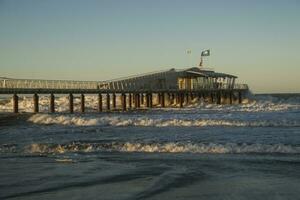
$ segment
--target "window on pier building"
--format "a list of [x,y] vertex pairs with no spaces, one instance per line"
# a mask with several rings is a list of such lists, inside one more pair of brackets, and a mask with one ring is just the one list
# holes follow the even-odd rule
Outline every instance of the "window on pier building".
[[178,78],[178,89],[184,90],[188,90],[193,89],[192,80],[191,78]]

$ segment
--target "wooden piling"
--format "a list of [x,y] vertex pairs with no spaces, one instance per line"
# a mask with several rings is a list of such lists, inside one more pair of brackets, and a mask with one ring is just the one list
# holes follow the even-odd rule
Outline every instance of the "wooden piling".
[[238,99],[240,105],[242,102],[242,93],[240,92],[238,92]]
[[229,103],[232,104],[233,102],[233,95],[231,91],[229,94]]
[[214,93],[212,92],[211,91],[209,101],[210,103],[214,103],[215,101],[214,97]]
[[137,108],[140,108],[140,94],[138,92],[136,97],[137,103]]
[[188,92],[185,94],[186,98],[186,105],[188,105],[190,101],[189,97],[189,93]]
[[84,94],[81,94],[81,113],[84,113],[85,111],[85,98]]
[[191,101],[195,100],[194,99],[194,93],[192,91],[190,94]]
[[160,106],[161,104],[161,94],[159,93],[157,93],[157,102]]
[[51,93],[50,96],[50,113],[54,113],[55,111],[55,98],[54,94]]
[[121,97],[122,111],[126,111],[126,95],[127,94],[123,93],[122,92]]
[[217,95],[217,104],[221,104],[221,92],[218,92]]
[[133,95],[134,103],[133,101],[134,105],[134,108],[138,108],[138,96],[135,92]]
[[180,96],[179,100],[180,108],[184,107],[183,106],[184,100],[184,93],[180,93],[180,94],[179,98]]
[[38,113],[39,111],[39,96],[35,93],[33,96],[34,111],[34,113]]
[[18,101],[18,97],[17,94],[14,94],[13,97],[13,111],[14,113],[18,113],[19,111]]
[[112,98],[112,103],[113,109],[116,109],[116,95],[117,94],[113,93]]
[[151,92],[149,95],[149,107],[152,108],[153,106],[153,94]]
[[110,95],[108,92],[106,95],[106,108],[108,112],[110,109]]
[[98,112],[102,112],[103,110],[102,96],[102,95],[100,92],[98,95]]
[[129,93],[129,99],[128,97],[129,105],[130,110],[132,107],[132,95],[133,94]]
[[173,92],[171,95],[170,105],[173,105],[175,102],[175,94]]
[[161,107],[164,108],[165,106],[165,93],[161,93]]
[[176,94],[175,101],[176,105],[179,104],[180,104],[180,100],[181,96],[180,98],[180,93],[177,92]]
[[140,95],[140,104],[143,105],[144,105],[144,94],[142,92]]
[[69,111],[70,113],[74,113],[74,105],[73,102],[74,104],[73,99],[73,95],[71,92],[69,95]]
[[167,93],[166,97],[166,101],[165,99],[166,103],[164,103],[168,106],[172,105],[171,104],[171,94],[169,93]]
[[146,107],[149,108],[150,106],[150,97],[149,93],[146,93]]

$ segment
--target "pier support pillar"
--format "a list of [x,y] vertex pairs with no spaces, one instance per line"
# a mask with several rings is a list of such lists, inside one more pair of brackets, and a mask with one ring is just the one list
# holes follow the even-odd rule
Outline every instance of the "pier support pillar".
[[232,104],[233,102],[233,95],[231,91],[229,94],[229,103]]
[[102,96],[102,95],[100,92],[98,95],[98,112],[102,112],[103,110]]
[[166,98],[166,102],[167,106],[170,106],[171,104],[171,94],[169,93],[167,93]]
[[132,95],[133,94],[129,93],[129,99],[128,97],[129,105],[130,110],[132,107]]
[[146,107],[149,108],[150,106],[150,97],[149,93],[146,93]]
[[180,100],[181,96],[180,98],[180,93],[176,93],[175,102],[177,104],[175,105],[180,104]]
[[126,94],[122,93],[121,96],[121,97],[122,111],[126,111]]
[[192,91],[190,94],[191,101],[195,100],[194,99],[194,93]]
[[55,98],[54,94],[50,94],[50,113],[54,113],[55,111]]
[[81,112],[84,113],[85,111],[85,98],[84,94],[81,94]]
[[238,92],[238,101],[240,105],[242,102],[242,93],[240,92]]
[[138,108],[138,94],[133,94],[134,103],[134,107],[137,108]]
[[161,93],[161,107],[164,108],[165,106],[165,93]]
[[73,99],[73,94],[69,94],[69,112],[72,113],[74,112],[74,105],[73,102],[74,104]]
[[116,95],[117,94],[113,93],[112,98],[112,103],[113,109],[116,109]]
[[189,93],[186,93],[185,97],[186,95],[186,105],[190,104],[189,103]]
[[34,109],[34,113],[38,113],[39,111],[39,96],[36,94],[35,93],[33,97]]
[[217,104],[221,104],[221,93],[219,91],[217,94]]
[[137,96],[136,101],[137,99],[137,108],[140,108],[140,94],[138,92]]
[[151,92],[149,95],[149,107],[152,108],[153,106],[153,94]]
[[19,108],[18,103],[18,98],[17,94],[14,94],[13,97],[12,101],[13,99],[13,111],[14,113],[18,113],[19,112],[18,109],[19,111],[18,106]]
[[179,96],[179,100],[180,108],[184,107],[183,106],[184,100],[184,93],[180,93]]
[[161,94],[159,93],[157,93],[157,103],[161,105]]
[[108,112],[110,109],[110,95],[108,92],[106,95],[106,108]]
[[144,105],[144,95],[145,94],[141,93],[140,98],[140,104],[143,105]]
[[170,102],[170,106],[174,104],[175,102],[175,94],[173,93],[172,92]]
[[214,103],[215,102],[214,98],[214,94],[212,93],[210,93],[209,103]]

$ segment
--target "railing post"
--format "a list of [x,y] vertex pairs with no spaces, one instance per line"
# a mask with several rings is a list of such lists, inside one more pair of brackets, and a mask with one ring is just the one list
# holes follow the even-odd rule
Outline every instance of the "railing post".
[[14,113],[18,113],[19,112],[18,105],[18,98],[17,94],[14,94],[13,97],[13,111]]
[[55,98],[54,94],[51,93],[50,96],[50,112],[53,113],[55,112]]
[[34,113],[38,113],[39,111],[39,96],[35,93],[33,97],[34,109]]

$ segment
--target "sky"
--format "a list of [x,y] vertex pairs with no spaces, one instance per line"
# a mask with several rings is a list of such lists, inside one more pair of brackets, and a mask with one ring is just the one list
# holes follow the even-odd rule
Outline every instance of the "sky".
[[[204,66],[212,68],[216,71],[233,74],[239,77],[238,82],[247,84],[254,93],[300,92],[300,1],[294,0],[203,0],[25,0],[0,0],[0,77],[47,79],[87,80],[104,80],[148,72],[173,68],[182,68],[199,65],[201,50],[210,49],[212,54],[204,61]],[[190,55],[186,54],[187,49],[192,50]]]

